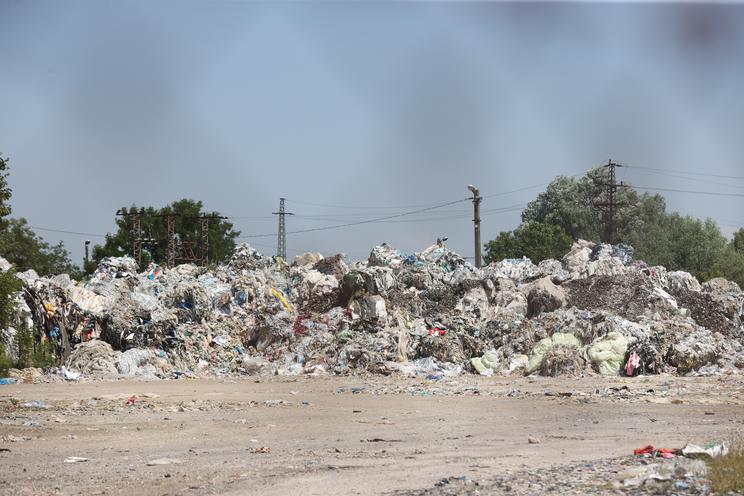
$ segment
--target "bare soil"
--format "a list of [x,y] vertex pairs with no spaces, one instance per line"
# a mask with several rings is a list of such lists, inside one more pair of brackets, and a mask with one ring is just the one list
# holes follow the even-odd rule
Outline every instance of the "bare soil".
[[[438,382],[389,377],[251,378],[141,382],[129,381],[0,385],[0,495],[64,495],[305,494],[513,494],[613,492],[612,477],[637,461],[630,456],[634,448],[649,444],[668,448],[729,438],[744,429],[744,377],[688,378],[661,376],[646,378],[531,378],[509,379],[463,376]],[[65,462],[69,457],[81,457],[87,461]]]

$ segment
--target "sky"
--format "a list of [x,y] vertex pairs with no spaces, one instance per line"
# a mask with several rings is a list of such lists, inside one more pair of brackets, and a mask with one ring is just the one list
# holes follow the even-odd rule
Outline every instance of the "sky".
[[[63,241],[77,263],[81,263],[84,239],[97,243],[113,228],[116,209],[133,204],[161,207],[181,198],[202,199],[207,210],[226,214],[249,242],[267,254],[275,253],[278,198],[287,197],[288,256],[309,250],[364,259],[373,245],[386,242],[407,251],[419,251],[443,235],[449,246],[467,256],[473,256],[472,211],[467,184],[477,185],[483,196],[483,241],[518,226],[520,210],[557,175],[579,175],[611,158],[629,166],[619,170],[619,179],[647,188],[716,192],[719,196],[664,191],[669,210],[717,221],[728,236],[744,221],[744,165],[744,4],[377,2],[104,1],[0,0],[0,153],[10,158],[13,216],[23,217],[49,242]],[[291,234],[296,231],[393,216],[460,200],[464,201],[422,212],[341,228]]]

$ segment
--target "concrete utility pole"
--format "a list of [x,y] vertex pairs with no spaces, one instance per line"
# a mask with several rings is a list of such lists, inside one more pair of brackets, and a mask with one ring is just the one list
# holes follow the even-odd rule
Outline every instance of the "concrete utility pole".
[[480,269],[481,265],[481,245],[480,224],[481,220],[480,215],[480,204],[482,200],[479,190],[472,185],[468,185],[468,189],[473,193],[474,215],[473,221],[474,223],[474,245],[475,251],[474,255],[475,259],[475,266]]
[[608,182],[602,185],[606,187],[606,201],[593,203],[593,206],[604,213],[605,227],[605,242],[611,244],[615,242],[615,215],[618,207],[626,206],[625,203],[615,201],[616,193],[618,189],[627,187],[622,182],[616,183],[616,167],[623,167],[622,165],[614,162],[610,159],[607,164],[602,167],[608,168]]
[[277,248],[277,256],[286,260],[286,226],[285,215],[295,215],[285,211],[285,198],[280,198],[280,207],[278,212],[272,212],[272,214],[279,216]]

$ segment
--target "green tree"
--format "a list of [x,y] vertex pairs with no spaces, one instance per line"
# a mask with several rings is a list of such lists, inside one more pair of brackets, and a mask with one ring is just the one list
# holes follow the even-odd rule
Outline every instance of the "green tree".
[[485,259],[487,263],[508,258],[519,258],[524,256],[536,263],[546,259],[560,259],[568,252],[574,240],[559,226],[534,222],[529,222],[521,225],[514,232],[503,232],[494,240],[485,245],[486,252]]
[[[639,193],[630,185],[626,185],[618,190],[616,200],[624,205],[615,215],[616,241],[629,244],[634,247],[636,258],[652,265],[662,265],[671,270],[685,270],[702,279],[715,275],[714,267],[724,252],[728,243],[713,220],[702,221],[691,217],[667,212],[664,198],[657,194]],[[558,226],[575,239],[581,238],[598,242],[603,238],[604,222],[600,212],[592,208],[593,203],[604,201],[607,172],[605,168],[592,169],[580,179],[562,176],[557,178],[548,185],[547,189],[526,207],[522,214],[523,223],[536,222]],[[744,228],[735,235],[733,247],[744,250]]]
[[12,319],[15,308],[15,293],[22,289],[22,282],[17,278],[12,270],[8,270],[0,273],[0,329],[5,329],[12,324]]
[[[152,261],[163,264],[166,260],[166,220],[164,215],[175,214],[175,232],[182,243],[196,243],[195,251],[197,256],[200,237],[200,216],[212,214],[204,211],[202,202],[188,199],[182,199],[162,208],[132,206],[120,210],[123,215],[116,218],[117,231],[112,234],[107,234],[104,244],[94,246],[92,253],[92,260],[85,269],[87,273],[91,272],[100,260],[109,256],[120,256],[131,253],[130,232],[132,228],[126,213],[141,211],[141,227],[144,237],[155,241],[143,250],[143,266]],[[235,240],[241,233],[233,229],[233,224],[223,219],[209,221],[209,259],[214,262],[225,261],[235,248]]]
[[740,228],[739,230],[734,233],[733,243],[733,248],[740,253],[744,254],[744,228]]
[[724,277],[737,283],[742,288],[744,288],[744,253],[735,248],[734,244],[732,243],[725,248],[716,261],[710,275]]
[[0,229],[4,228],[6,224],[6,217],[11,214],[11,207],[9,203],[12,193],[12,191],[8,184],[7,178],[9,174],[8,169],[8,164],[9,160],[0,154]]
[[62,242],[51,246],[29,228],[25,219],[10,219],[6,224],[6,228],[0,231],[0,254],[15,266],[15,270],[22,271],[33,269],[41,275],[51,275],[63,273],[67,273],[76,278],[80,275],[80,269],[70,261],[69,255]]

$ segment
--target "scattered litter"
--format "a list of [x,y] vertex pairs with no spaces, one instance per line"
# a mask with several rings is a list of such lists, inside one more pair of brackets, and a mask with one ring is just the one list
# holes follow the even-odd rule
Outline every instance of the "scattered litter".
[[180,464],[184,462],[178,459],[168,458],[159,458],[157,459],[151,460],[146,463],[147,466],[158,466],[167,465]]

